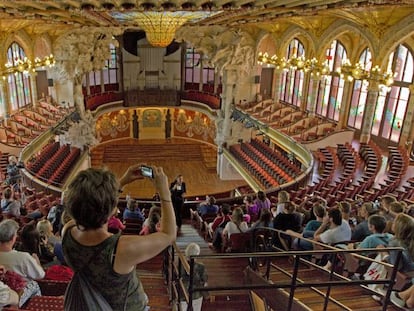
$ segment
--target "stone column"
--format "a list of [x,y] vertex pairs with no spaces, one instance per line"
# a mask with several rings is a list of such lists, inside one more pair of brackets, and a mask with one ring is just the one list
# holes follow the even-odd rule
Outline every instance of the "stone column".
[[361,143],[368,143],[370,139],[373,121],[375,110],[377,100],[379,93],[379,83],[370,79],[368,89],[367,99],[364,111],[364,115],[362,124],[360,140]]
[[38,100],[37,91],[37,83],[36,79],[37,73],[35,72],[31,72],[29,75],[30,82],[31,88],[31,98],[33,107],[35,107],[37,104],[37,98]]
[[[413,120],[414,116],[414,96],[410,96],[410,97],[409,101],[407,105],[407,109],[404,121],[402,125],[402,129],[400,137],[399,144],[401,146],[405,146],[409,152],[411,150],[414,138],[414,124]],[[414,85],[410,85],[409,87],[410,91],[410,94],[414,94]]]
[[312,79],[312,90],[310,96],[308,96],[308,100],[310,101],[309,110],[309,114],[310,116],[314,116],[315,115],[316,107],[317,94],[320,82],[322,77],[321,76],[313,75],[311,79]]
[[6,117],[8,116],[10,112],[10,108],[9,93],[7,80],[0,79],[0,84],[1,94],[2,98],[1,99],[4,104],[2,110],[1,112],[0,110],[1,116]]
[[203,90],[203,82],[204,84],[203,77],[203,60],[204,59],[200,58],[200,73],[199,73],[200,75],[199,90],[201,93]]
[[345,79],[343,95],[339,114],[339,119],[337,125],[337,129],[341,129],[346,128],[349,115],[349,108],[352,95],[353,87],[352,89],[353,83]]
[[278,103],[280,98],[281,90],[281,78],[283,71],[283,69],[279,68],[275,68],[274,73],[273,90],[272,98],[273,98],[275,103]]
[[100,70],[100,81],[101,93],[104,93],[105,91],[104,75],[104,74],[103,70]]

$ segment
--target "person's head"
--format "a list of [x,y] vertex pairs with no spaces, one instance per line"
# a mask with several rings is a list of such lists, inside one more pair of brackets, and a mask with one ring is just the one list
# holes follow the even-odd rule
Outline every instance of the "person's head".
[[148,216],[149,220],[149,232],[152,233],[156,232],[157,230],[157,224],[159,223],[161,218],[161,214],[159,212],[155,211],[152,212],[154,213],[152,213]]
[[261,201],[265,201],[266,197],[266,194],[262,191],[258,191],[257,194],[257,199]]
[[288,192],[284,190],[278,192],[278,203],[282,203],[289,202],[290,200],[290,196]]
[[19,225],[15,220],[9,219],[7,219],[0,222],[0,243],[6,243],[11,241],[16,237],[18,229],[19,229]]
[[138,202],[137,201],[133,199],[129,199],[127,202],[127,208],[132,211],[135,211],[138,206]]
[[225,203],[221,206],[221,212],[223,215],[227,215],[230,214],[231,210],[231,206],[229,204]]
[[370,231],[374,232],[375,233],[383,233],[385,230],[387,222],[385,218],[386,217],[384,217],[380,215],[374,214],[368,217],[368,224]]
[[12,191],[10,187],[9,187],[7,188],[3,191],[3,193],[4,199],[9,200],[11,199],[12,195]]
[[359,209],[359,215],[365,219],[368,219],[368,217],[377,213],[377,210],[372,202],[364,202]]
[[403,213],[399,213],[394,220],[393,224],[393,228],[392,228],[396,239],[401,240],[405,240],[412,239],[414,242],[414,219],[411,217]]
[[390,210],[391,211],[398,214],[399,213],[403,213],[405,211],[405,207],[401,202],[395,201],[389,204]]
[[212,205],[216,204],[216,200],[214,196],[210,196],[208,202],[211,206]]
[[329,208],[328,214],[330,221],[337,226],[340,226],[342,223],[342,215],[341,211],[337,208],[331,208],[330,210]]
[[338,207],[342,214],[344,214],[349,215],[351,211],[351,206],[348,202],[344,201],[342,201],[338,203]]
[[259,221],[265,224],[269,224],[272,219],[272,215],[273,216],[270,210],[271,209],[264,208],[260,209],[259,220]]
[[245,196],[243,200],[243,203],[246,204],[251,205],[253,202],[253,198],[250,196]]
[[232,221],[237,224],[240,224],[243,220],[243,212],[241,208],[240,207],[236,207],[232,212]]
[[187,258],[188,259],[192,256],[198,256],[200,253],[200,246],[196,243],[193,242],[188,244],[185,250],[185,255]]
[[40,234],[45,236],[48,237],[52,235],[53,235],[53,229],[52,225],[49,220],[45,219],[40,221],[39,221],[36,226],[37,229]]
[[8,161],[10,165],[16,165],[17,163],[17,159],[16,157],[12,155],[13,156],[9,156]]
[[382,196],[381,196],[380,200],[381,206],[386,208],[388,209],[390,204],[393,202],[397,201],[395,197],[391,195],[384,195]]
[[36,226],[34,222],[30,222],[24,226],[21,231],[20,236],[20,242],[22,250],[23,250],[32,254],[34,253],[39,254],[40,252],[39,245],[40,247],[41,237],[39,232],[36,228]]
[[183,182],[183,175],[179,174],[178,176],[177,174],[176,181],[176,182],[181,183]]
[[288,214],[292,214],[296,209],[295,205],[291,202],[285,202],[284,207],[283,209],[284,213]]
[[108,170],[89,168],[89,169],[79,172],[74,179],[69,185],[65,195],[65,203],[67,211],[76,222],[80,226],[86,230],[91,229],[96,229],[102,227],[113,213],[118,201],[119,184],[114,174]]
[[325,216],[326,212],[326,210],[324,206],[320,204],[319,205],[318,203],[313,205],[313,212],[315,216],[315,217],[319,218],[323,218]]

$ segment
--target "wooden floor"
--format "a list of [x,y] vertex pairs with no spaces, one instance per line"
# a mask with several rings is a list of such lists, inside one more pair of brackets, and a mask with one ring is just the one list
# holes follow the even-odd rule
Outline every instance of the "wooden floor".
[[[196,141],[183,139],[173,139],[169,141],[163,140],[137,140],[129,138],[99,145],[91,150],[91,157],[92,167],[107,167],[120,177],[129,166],[139,163],[144,163],[148,165],[162,166],[170,181],[172,181],[178,174],[182,174],[186,183],[187,191],[187,196],[199,196],[200,199],[209,194],[221,193],[235,189],[237,187],[246,185],[245,180],[221,180],[216,172],[216,151],[214,147]],[[125,193],[135,197],[146,198],[151,198],[154,194],[154,189],[150,180],[146,179],[137,181],[123,188]]]

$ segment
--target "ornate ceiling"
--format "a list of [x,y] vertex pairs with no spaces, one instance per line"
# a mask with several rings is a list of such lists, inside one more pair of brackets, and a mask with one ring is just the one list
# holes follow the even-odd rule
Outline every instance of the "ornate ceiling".
[[137,0],[91,0],[87,1],[69,0],[35,0],[31,1],[19,0],[0,1],[0,32],[7,33],[23,29],[30,34],[47,33],[53,36],[57,36],[63,32],[84,26],[109,27],[119,27],[125,30],[141,30],[140,26],[133,18],[125,19],[119,17],[125,15],[133,15],[138,12],[155,11],[178,11],[197,12],[202,11],[206,13],[204,17],[187,21],[185,25],[197,25],[201,26],[218,25],[229,27],[240,27],[253,26],[272,31],[276,31],[286,28],[286,24],[295,24],[305,28],[318,28],[323,22],[335,20],[339,17],[359,23],[365,27],[388,27],[407,15],[414,12],[414,0],[260,0],[256,1],[244,0],[231,1],[227,0],[208,1],[204,0],[183,1],[179,0],[166,0],[162,1],[152,0],[141,1]]

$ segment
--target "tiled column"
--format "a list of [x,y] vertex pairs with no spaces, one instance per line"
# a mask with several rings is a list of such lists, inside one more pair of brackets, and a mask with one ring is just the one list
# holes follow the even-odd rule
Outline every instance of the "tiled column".
[[361,143],[368,143],[370,139],[373,121],[375,110],[377,100],[379,93],[379,83],[374,80],[370,80],[369,82],[367,99],[364,111],[363,123],[362,124],[360,140]]

